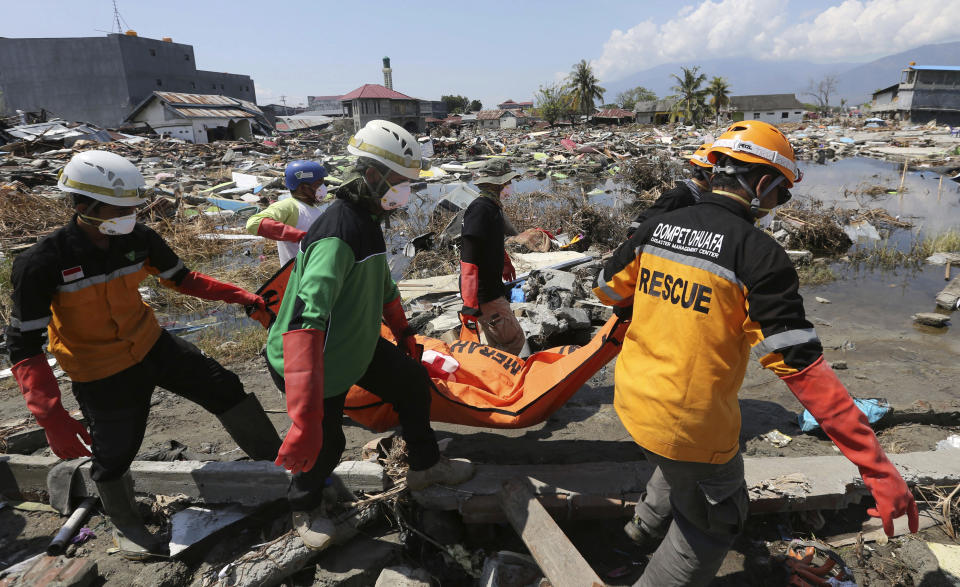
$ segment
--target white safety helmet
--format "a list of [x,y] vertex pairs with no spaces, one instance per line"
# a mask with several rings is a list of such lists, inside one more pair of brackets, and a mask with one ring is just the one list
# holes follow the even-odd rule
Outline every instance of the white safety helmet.
[[349,140],[348,152],[359,157],[371,159],[386,166],[393,171],[411,180],[418,179],[421,167],[421,148],[419,142],[406,130],[395,123],[384,120],[371,120]]
[[74,155],[60,172],[58,186],[62,191],[83,195],[104,203],[119,206],[137,206],[148,200],[143,176],[134,164],[124,157],[107,151],[91,150]]

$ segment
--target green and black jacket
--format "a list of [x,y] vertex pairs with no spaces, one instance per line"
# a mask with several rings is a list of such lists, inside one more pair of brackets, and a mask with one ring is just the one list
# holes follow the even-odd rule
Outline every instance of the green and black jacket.
[[[399,292],[387,264],[385,241],[377,219],[363,204],[339,198],[315,221],[302,241],[276,320],[268,335],[267,357],[271,367],[277,374],[283,375],[283,333],[300,329],[318,329],[326,332],[324,355],[324,396],[332,397],[345,393],[364,373],[372,358],[379,337],[383,306],[397,297]],[[357,185],[344,185],[340,189],[359,189]]]

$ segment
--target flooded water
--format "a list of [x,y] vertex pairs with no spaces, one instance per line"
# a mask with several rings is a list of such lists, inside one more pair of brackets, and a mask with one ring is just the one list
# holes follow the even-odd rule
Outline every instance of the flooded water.
[[[894,231],[890,241],[901,249],[909,248],[910,239],[951,229],[960,229],[960,185],[945,178],[941,186],[940,175],[932,172],[908,171],[904,178],[904,189],[902,194],[897,193],[901,180],[902,164],[867,158],[850,158],[824,164],[803,161],[799,164],[805,177],[792,189],[795,199],[814,199],[846,209],[866,209],[885,208],[890,215],[914,223],[914,228]],[[874,196],[857,193],[874,186],[880,186],[892,192]]]
[[[898,193],[903,164],[868,158],[858,157],[820,164],[810,161],[800,161],[804,179],[792,189],[795,200],[821,201],[827,206],[862,210],[883,208],[892,216],[908,221],[914,225],[912,229],[894,230],[890,235],[890,242],[902,250],[907,250],[914,239],[951,229],[960,229],[960,184],[944,179],[941,186],[939,173],[908,170],[905,176],[903,194]],[[535,191],[551,192],[562,186],[576,186],[585,194],[596,192],[590,198],[594,203],[617,206],[619,202],[632,198],[631,190],[604,171],[602,175],[576,176],[567,179],[539,178],[526,175],[514,181],[513,196],[518,198]],[[419,201],[412,204],[411,213],[429,212],[436,201],[459,184],[453,183],[443,184],[433,183],[419,191]],[[891,192],[876,196],[867,195],[859,192],[877,185]],[[472,181],[467,181],[470,188],[477,189]],[[522,173],[526,168],[517,168]]]
[[[953,327],[937,329],[912,325],[911,315],[920,312],[938,312],[934,298],[946,285],[943,266],[925,265],[919,269],[872,270],[840,263],[831,265],[838,280],[825,285],[800,287],[808,313],[815,307],[854,323],[871,325],[892,331],[913,331],[955,343],[960,341],[959,314],[953,313]],[[831,301],[827,308],[815,302],[816,295]],[[959,270],[953,270],[953,276],[960,274]]]

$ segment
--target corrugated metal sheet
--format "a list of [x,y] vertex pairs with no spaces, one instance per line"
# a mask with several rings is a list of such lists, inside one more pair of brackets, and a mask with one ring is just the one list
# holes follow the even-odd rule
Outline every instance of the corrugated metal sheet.
[[505,110],[490,110],[486,111],[481,111],[477,113],[476,118],[478,120],[493,120],[498,119],[502,116],[508,111]]
[[179,93],[175,92],[166,92],[156,91],[153,93],[170,104],[190,104],[214,106],[235,106],[239,105],[239,101],[229,97],[221,95]]
[[287,132],[297,130],[304,130],[319,127],[330,123],[334,119],[324,116],[278,116],[276,121],[275,128],[279,131]]
[[609,118],[613,119],[632,118],[635,116],[634,112],[623,109],[615,108],[613,109],[608,109],[597,112],[594,116],[596,118]]
[[172,109],[179,114],[185,117],[192,118],[254,118],[254,115],[239,109],[231,108],[199,108],[173,107]]

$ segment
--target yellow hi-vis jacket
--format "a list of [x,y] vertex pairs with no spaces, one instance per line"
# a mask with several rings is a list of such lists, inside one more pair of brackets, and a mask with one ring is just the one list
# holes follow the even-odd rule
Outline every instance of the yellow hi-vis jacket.
[[763,365],[781,377],[801,371],[822,355],[822,347],[812,325],[806,320],[796,271],[782,247],[752,224],[748,211],[731,197],[705,193],[700,203],[648,219],[614,254],[598,278],[597,297],[605,303],[622,307],[633,306],[632,318],[615,371],[615,409],[636,443],[657,454],[675,460],[722,464],[737,454],[741,420],[737,397],[752,346]]

